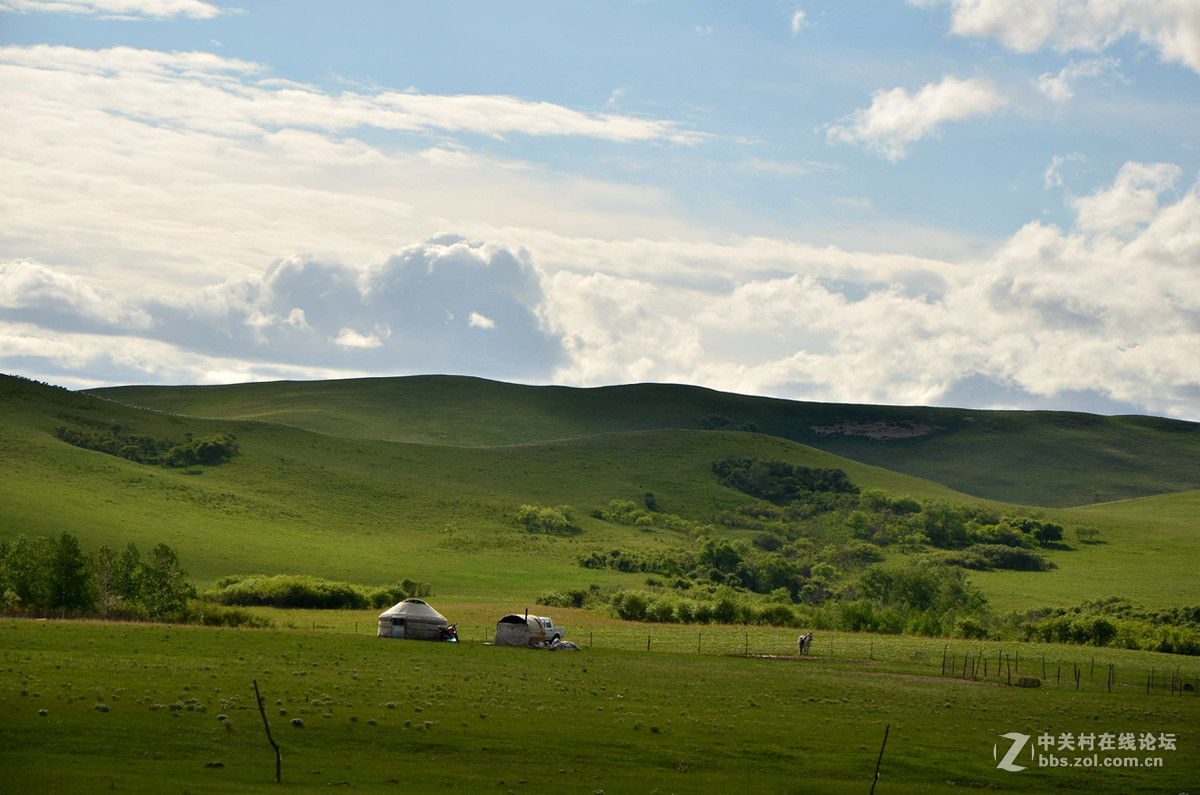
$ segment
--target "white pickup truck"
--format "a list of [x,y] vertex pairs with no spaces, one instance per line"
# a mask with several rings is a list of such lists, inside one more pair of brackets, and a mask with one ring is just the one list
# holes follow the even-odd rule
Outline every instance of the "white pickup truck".
[[548,643],[553,641],[562,639],[565,635],[565,628],[554,626],[553,622],[550,618],[544,617],[536,617],[532,616],[529,618],[535,618],[542,625],[545,638]]

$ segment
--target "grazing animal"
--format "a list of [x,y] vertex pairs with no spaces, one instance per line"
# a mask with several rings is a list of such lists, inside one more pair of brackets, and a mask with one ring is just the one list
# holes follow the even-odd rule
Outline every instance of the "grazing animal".
[[799,637],[798,642],[799,651],[801,655],[807,655],[809,652],[813,637],[813,632],[809,630],[809,632]]

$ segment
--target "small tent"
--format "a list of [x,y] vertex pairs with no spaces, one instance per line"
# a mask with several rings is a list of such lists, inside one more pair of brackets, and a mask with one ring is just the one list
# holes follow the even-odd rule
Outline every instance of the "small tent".
[[410,598],[402,601],[379,615],[378,637],[424,640],[442,640],[445,636],[444,631],[448,624],[447,619],[421,599]]
[[498,646],[519,646],[524,647],[537,646],[546,642],[544,627],[538,620],[536,616],[526,616],[518,614],[510,614],[502,618],[497,622],[493,645]]

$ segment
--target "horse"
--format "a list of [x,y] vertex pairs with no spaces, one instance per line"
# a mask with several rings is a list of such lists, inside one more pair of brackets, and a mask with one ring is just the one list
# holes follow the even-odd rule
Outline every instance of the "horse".
[[799,653],[802,655],[807,655],[811,645],[813,637],[813,632],[809,630],[809,632],[799,637],[798,641]]

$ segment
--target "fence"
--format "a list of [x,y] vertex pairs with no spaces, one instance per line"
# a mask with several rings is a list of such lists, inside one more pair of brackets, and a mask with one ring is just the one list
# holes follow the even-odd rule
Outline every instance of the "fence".
[[1182,676],[1178,668],[1175,672],[1158,673],[1153,670],[1147,675],[1146,686],[1147,695],[1155,691],[1172,695],[1188,695],[1195,696],[1200,689],[1200,677],[1194,676]]

